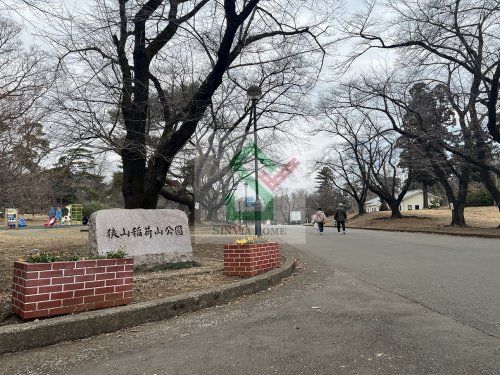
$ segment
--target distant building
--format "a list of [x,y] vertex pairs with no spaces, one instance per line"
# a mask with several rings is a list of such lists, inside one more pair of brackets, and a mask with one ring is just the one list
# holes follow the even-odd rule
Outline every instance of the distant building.
[[[400,211],[405,211],[418,210],[423,209],[424,205],[423,190],[413,190],[407,192],[404,197],[401,203],[400,207]],[[380,197],[375,198],[370,200],[365,203],[365,208],[366,212],[376,212],[380,210],[381,202]],[[428,196],[429,202],[435,199],[440,198],[429,193]]]
[[377,197],[365,202],[365,211],[369,213],[372,212],[376,212],[380,210],[381,205],[381,201],[379,197]]

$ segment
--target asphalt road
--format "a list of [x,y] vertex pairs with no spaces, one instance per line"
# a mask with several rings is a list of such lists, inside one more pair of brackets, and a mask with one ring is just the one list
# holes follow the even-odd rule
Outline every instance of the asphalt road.
[[246,297],[229,304],[111,334],[0,357],[0,374],[361,374],[500,374],[500,241],[496,240],[417,234],[378,232],[352,230],[345,236],[338,236],[329,228],[324,236],[309,231],[306,242],[290,254],[299,258],[302,269],[293,277],[269,291]]

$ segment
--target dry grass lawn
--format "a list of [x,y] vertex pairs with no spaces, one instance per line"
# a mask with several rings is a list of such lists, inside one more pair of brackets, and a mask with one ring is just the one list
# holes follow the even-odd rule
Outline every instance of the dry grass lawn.
[[88,233],[80,232],[80,228],[72,228],[58,229],[55,228],[51,229],[22,229],[18,230],[0,231],[0,293],[7,292],[10,288],[10,281],[12,262],[36,250],[60,253],[73,253],[85,255],[86,251],[86,244]]
[[451,221],[451,210],[447,209],[407,211],[403,212],[403,218],[394,220],[390,219],[390,212],[381,212],[369,213],[365,215],[352,218],[348,223],[348,227],[403,230],[428,231],[447,233],[452,233],[476,235],[496,235],[500,236],[500,213],[496,207],[468,207],[465,211],[466,222],[468,226],[467,228],[453,227],[449,225]]

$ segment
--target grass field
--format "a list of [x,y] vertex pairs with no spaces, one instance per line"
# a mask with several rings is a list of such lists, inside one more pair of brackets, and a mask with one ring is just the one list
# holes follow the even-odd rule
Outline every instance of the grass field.
[[375,212],[355,217],[348,221],[348,227],[360,227],[380,229],[410,230],[421,231],[432,231],[448,233],[460,233],[474,235],[486,234],[487,235],[500,235],[500,211],[495,207],[469,207],[465,209],[465,217],[468,228],[452,227],[449,225],[451,221],[451,210],[447,209],[403,211],[403,218],[394,220],[390,218],[390,212]]

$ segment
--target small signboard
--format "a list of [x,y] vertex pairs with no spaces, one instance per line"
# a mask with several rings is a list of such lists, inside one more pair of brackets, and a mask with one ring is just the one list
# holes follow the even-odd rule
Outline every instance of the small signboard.
[[301,211],[291,211],[290,214],[290,220],[291,224],[300,224],[301,222]]
[[255,197],[246,197],[245,200],[245,206],[248,207],[253,207],[255,203]]
[[14,208],[6,208],[5,213],[5,224],[7,229],[18,229],[18,210]]

